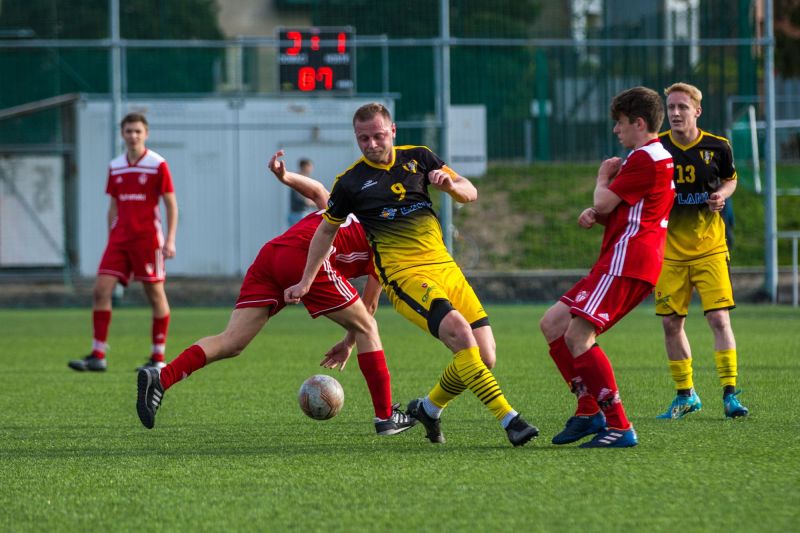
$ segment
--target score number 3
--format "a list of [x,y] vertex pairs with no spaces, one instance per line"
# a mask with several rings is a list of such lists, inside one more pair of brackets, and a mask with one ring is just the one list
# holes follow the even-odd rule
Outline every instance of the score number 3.
[[677,183],[693,183],[696,181],[695,166],[693,165],[676,165],[678,172]]

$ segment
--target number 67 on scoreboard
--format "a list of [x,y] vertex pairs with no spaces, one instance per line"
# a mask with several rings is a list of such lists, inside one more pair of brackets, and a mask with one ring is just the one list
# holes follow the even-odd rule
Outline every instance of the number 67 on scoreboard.
[[280,92],[351,93],[355,91],[355,51],[353,45],[354,31],[352,27],[338,27],[277,28],[279,50],[278,59]]

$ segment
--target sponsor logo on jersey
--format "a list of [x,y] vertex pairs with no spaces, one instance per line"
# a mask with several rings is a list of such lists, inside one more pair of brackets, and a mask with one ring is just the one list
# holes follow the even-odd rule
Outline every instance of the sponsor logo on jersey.
[[420,209],[433,206],[431,202],[419,202],[410,206],[402,207],[401,210],[401,214],[405,216]]
[[433,287],[427,287],[425,292],[422,297],[421,300],[423,303],[427,302],[430,296],[431,291],[435,288]]
[[127,193],[125,194],[120,194],[117,198],[121,201],[146,201],[146,194],[142,193]]
[[700,150],[699,153],[702,159],[705,163],[707,165],[709,165],[713,159],[714,155],[714,151],[708,150]]
[[385,219],[392,220],[396,217],[397,209],[393,208],[384,208],[380,216]]
[[378,184],[378,180],[369,179],[362,185],[361,190],[374,186]]
[[695,205],[704,204],[708,201],[709,193],[707,192],[700,193],[677,193],[675,198],[676,202],[680,205]]
[[575,302],[579,303],[587,299],[589,295],[588,291],[582,290],[576,295]]
[[604,321],[608,321],[609,317],[610,316],[606,313],[599,313],[598,316],[600,318],[604,320]]
[[138,176],[138,180],[141,185],[143,185],[147,182],[148,176],[145,174],[143,173]]
[[418,173],[417,172],[418,164],[416,160],[412,160],[404,164],[402,168],[408,172],[412,174]]

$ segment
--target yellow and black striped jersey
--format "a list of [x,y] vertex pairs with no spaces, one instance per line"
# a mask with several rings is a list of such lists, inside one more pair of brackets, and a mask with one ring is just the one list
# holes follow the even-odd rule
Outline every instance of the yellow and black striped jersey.
[[710,211],[706,202],[710,194],[716,191],[724,181],[737,179],[731,148],[728,140],[701,130],[698,138],[692,143],[685,146],[676,142],[670,130],[659,135],[662,144],[673,156],[674,166],[675,200],[669,218],[668,231],[664,257],[666,261],[688,262],[719,253],[727,252],[724,222],[719,213]]
[[411,267],[451,262],[452,258],[445,247],[440,223],[433,209],[428,189],[429,183],[427,176],[430,171],[444,167],[443,161],[426,146],[395,146],[391,163],[384,165],[375,164],[362,157],[343,173],[336,177],[324,218],[329,222],[337,225],[343,223],[349,213],[355,214],[363,227],[373,250],[376,269],[381,281],[386,281],[395,273]]

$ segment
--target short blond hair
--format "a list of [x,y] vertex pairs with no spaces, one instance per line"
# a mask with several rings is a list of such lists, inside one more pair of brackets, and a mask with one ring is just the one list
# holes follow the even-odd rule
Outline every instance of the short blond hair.
[[702,96],[702,92],[696,87],[690,84],[683,82],[677,82],[664,89],[664,93],[667,97],[674,92],[682,92],[688,95],[697,108],[701,106]]

